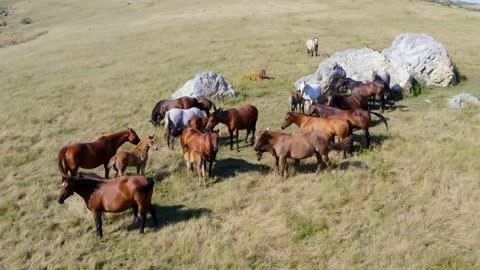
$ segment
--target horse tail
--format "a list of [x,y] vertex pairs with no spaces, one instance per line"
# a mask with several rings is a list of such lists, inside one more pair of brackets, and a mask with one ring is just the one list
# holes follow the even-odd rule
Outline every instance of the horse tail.
[[146,193],[153,189],[153,187],[155,183],[153,178],[149,177],[147,177],[147,185],[143,186],[139,186],[137,189],[138,192],[142,193]]
[[67,172],[65,166],[66,168],[65,163],[66,153],[68,148],[67,147],[63,147],[60,151],[58,155],[58,167],[61,174],[66,177],[67,176]]
[[107,169],[110,169],[115,166],[117,155],[115,154],[110,160],[107,167],[109,168]]
[[169,127],[169,112],[168,110],[165,114],[165,118],[164,116],[165,122],[165,129],[168,129]]
[[369,111],[371,112],[368,113],[373,114],[381,119],[384,123],[388,131],[388,125],[386,120],[383,115],[379,113]]
[[332,143],[330,142],[327,147],[330,150],[342,151],[347,150],[352,146],[353,138],[353,134],[351,134],[338,143]]

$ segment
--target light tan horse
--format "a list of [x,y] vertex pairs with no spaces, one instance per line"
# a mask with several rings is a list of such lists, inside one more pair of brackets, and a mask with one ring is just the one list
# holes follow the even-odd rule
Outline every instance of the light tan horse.
[[145,169],[148,158],[148,152],[151,147],[154,151],[158,150],[158,145],[155,136],[150,136],[143,140],[133,149],[129,151],[124,150],[117,152],[115,156],[112,157],[108,165],[109,169],[113,167],[116,173],[116,177],[124,175],[127,167],[132,166],[136,166],[137,170],[137,174],[145,175]]
[[202,153],[198,151],[192,150],[187,148],[184,152],[184,157],[187,167],[188,173],[192,172],[193,168],[192,169],[193,165],[195,165],[198,175],[199,179],[198,180],[198,184],[200,187],[200,178],[203,178],[203,184],[205,188],[206,186],[206,157],[202,155]]

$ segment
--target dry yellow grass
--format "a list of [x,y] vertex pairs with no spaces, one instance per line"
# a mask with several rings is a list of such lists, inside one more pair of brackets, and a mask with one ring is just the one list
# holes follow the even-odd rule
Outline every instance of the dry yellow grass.
[[[480,97],[480,34],[480,13],[413,1],[232,1],[169,1],[115,1],[3,0],[0,5],[13,11],[8,28],[0,34],[0,42],[6,42],[16,36],[26,38],[44,31],[49,33],[31,41],[0,49],[0,269],[91,269],[249,268],[352,269],[478,269],[480,265],[480,185],[479,181],[480,163],[480,116],[478,106],[457,110],[445,108],[447,98],[464,90]],[[198,72],[212,70],[222,73],[240,94],[237,99],[226,99],[217,106],[231,107],[250,102],[260,110],[258,128],[278,129],[288,108],[287,98],[297,78],[314,71],[319,62],[336,51],[367,46],[379,49],[387,47],[395,36],[404,32],[426,32],[446,45],[461,73],[469,78],[460,85],[443,89],[429,88],[421,97],[405,99],[395,105],[408,108],[388,111],[390,132],[380,125],[372,129],[374,148],[370,151],[361,150],[347,160],[333,159],[338,167],[330,173],[313,174],[313,159],[302,161],[302,171],[285,181],[273,173],[271,156],[257,162],[252,149],[244,148],[239,154],[222,145],[215,168],[215,183],[207,189],[200,188],[187,175],[180,150],[170,151],[165,146],[151,154],[146,173],[157,178],[153,199],[163,226],[158,232],[148,227],[144,236],[126,229],[131,222],[131,213],[106,215],[103,240],[96,239],[93,218],[78,195],[68,199],[63,206],[56,203],[59,186],[56,158],[57,151],[68,143],[93,140],[103,134],[131,126],[142,136],[163,131],[153,128],[148,121],[151,109],[157,100],[169,97],[171,93]],[[302,43],[314,35],[319,37],[319,58],[308,58]],[[273,80],[250,82],[242,78],[245,73],[265,67]],[[35,23],[28,25],[14,24],[24,17],[30,17]]]

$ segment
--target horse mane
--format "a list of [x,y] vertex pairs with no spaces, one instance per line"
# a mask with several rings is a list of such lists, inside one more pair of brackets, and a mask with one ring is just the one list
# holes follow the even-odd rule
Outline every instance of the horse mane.
[[159,117],[156,117],[160,114],[160,110],[163,105],[167,100],[161,100],[159,101],[158,101],[152,110],[151,117],[151,121],[157,121],[155,120]]
[[76,178],[73,178],[75,182],[76,183],[80,184],[83,187],[85,187],[91,190],[95,190],[99,188],[104,184],[107,183],[104,181],[99,179],[103,179],[101,177],[95,174],[96,176],[90,176],[82,175],[81,173],[80,177]]
[[128,132],[128,130],[124,130],[122,131],[121,131],[107,135],[103,135],[97,139],[97,140],[109,138],[115,137],[119,135],[124,134],[126,132]]

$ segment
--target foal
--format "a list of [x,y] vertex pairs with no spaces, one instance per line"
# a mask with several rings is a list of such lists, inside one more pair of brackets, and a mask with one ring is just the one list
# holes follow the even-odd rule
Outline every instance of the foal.
[[109,169],[113,167],[116,173],[115,177],[118,177],[118,175],[123,176],[127,167],[132,166],[136,166],[138,175],[141,171],[141,175],[145,175],[145,169],[148,158],[148,152],[151,147],[156,151],[158,150],[158,145],[156,141],[155,134],[141,141],[133,150],[129,151],[124,150],[119,152],[114,156],[113,156],[108,165]]
[[103,238],[102,225],[102,212],[119,213],[132,207],[134,215],[134,224],[136,224],[138,219],[138,212],[140,215],[140,233],[144,234],[144,229],[146,221],[146,211],[148,210],[152,216],[154,225],[156,228],[158,225],[155,212],[151,204],[151,199],[153,191],[154,181],[152,178],[143,176],[124,176],[112,181],[99,180],[100,177],[92,177],[82,176],[73,178],[62,173],[62,181],[60,194],[58,198],[58,203],[63,204],[65,200],[75,192],[83,198],[87,207],[93,214],[96,224],[97,236]]
[[301,93],[298,89],[297,91],[291,93],[290,97],[289,95],[289,100],[290,110],[291,112],[295,112],[295,111],[298,105],[298,107],[300,112],[304,113],[304,109],[305,101],[301,95]]
[[200,185],[200,178],[203,178],[203,184],[205,188],[206,186],[206,158],[201,152],[189,149],[185,149],[184,154],[184,158],[186,162],[188,172],[191,172],[192,170],[193,165],[195,165],[199,177],[198,181],[199,187]]

